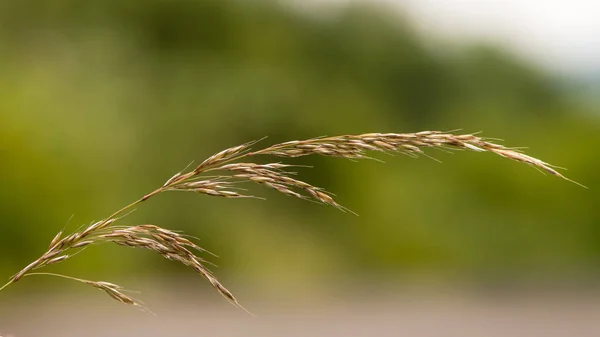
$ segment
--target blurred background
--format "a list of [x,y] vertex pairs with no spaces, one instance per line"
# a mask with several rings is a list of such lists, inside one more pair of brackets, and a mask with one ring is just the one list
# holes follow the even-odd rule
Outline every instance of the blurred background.
[[564,174],[591,188],[585,189],[491,154],[428,152],[438,160],[384,157],[386,163],[315,157],[295,161],[315,168],[299,170],[305,180],[335,193],[341,203],[360,215],[356,216],[258,189],[252,191],[268,200],[228,200],[190,194],[163,194],[146,202],[122,222],[126,224],[152,223],[199,237],[202,246],[220,256],[207,258],[219,266],[214,272],[257,317],[251,317],[227,304],[199,275],[149,252],[109,246],[94,246],[75,258],[45,270],[83,278],[108,281],[138,290],[156,317],[116,303],[98,291],[70,281],[41,276],[25,279],[0,293],[0,336],[162,336],[168,334],[230,336],[382,335],[443,336],[597,336],[600,332],[600,230],[599,189],[600,108],[600,5],[585,0],[476,2],[459,0],[400,1],[134,0],[74,1],[2,0],[0,8],[0,276],[6,279],[40,255],[60,228],[71,230],[102,218],[157,187],[176,172],[227,147],[268,136],[261,144],[336,134],[460,129],[466,133],[483,131],[483,136],[502,138],[507,146],[527,146],[527,153],[570,170]]

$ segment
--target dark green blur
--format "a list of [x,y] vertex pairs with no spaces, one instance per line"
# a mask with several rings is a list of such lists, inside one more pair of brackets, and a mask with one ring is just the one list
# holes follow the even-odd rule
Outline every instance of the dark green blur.
[[[298,170],[304,179],[335,193],[341,203],[361,215],[356,216],[252,187],[252,191],[268,200],[226,200],[191,194],[164,194],[152,199],[124,220],[124,224],[152,223],[200,237],[200,244],[219,255],[217,275],[250,283],[257,282],[274,287],[311,287],[343,280],[350,283],[368,278],[383,282],[399,282],[425,276],[437,281],[461,280],[481,282],[597,282],[600,262],[600,154],[600,114],[566,80],[551,75],[501,49],[482,45],[458,45],[420,36],[399,14],[360,5],[333,11],[302,12],[266,1],[183,0],[87,1],[8,0],[0,2],[0,276],[6,278],[40,255],[73,213],[70,230],[100,219],[157,187],[176,172],[227,147],[268,136],[261,144],[326,135],[372,132],[408,132],[457,129],[502,138],[507,146],[527,146],[527,153],[570,170],[564,174],[591,188],[587,190],[491,154],[427,152],[444,164],[425,158],[379,156],[385,163],[313,157],[295,161],[315,168]],[[86,278],[113,280],[140,275],[190,277],[192,273],[151,253],[100,245],[48,270]]]

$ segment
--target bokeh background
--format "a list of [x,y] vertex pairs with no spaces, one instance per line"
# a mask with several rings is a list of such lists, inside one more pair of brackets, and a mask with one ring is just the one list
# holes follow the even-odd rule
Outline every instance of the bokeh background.
[[[157,187],[193,160],[197,162],[225,148],[267,136],[262,144],[334,134],[458,129],[504,139],[507,146],[527,146],[527,153],[569,169],[566,175],[591,188],[585,189],[490,154],[428,152],[444,164],[425,158],[385,157],[385,163],[313,157],[295,161],[315,167],[299,171],[304,179],[337,194],[339,201],[360,216],[255,189],[268,200],[227,200],[192,194],[163,194],[144,204],[123,223],[153,223],[199,237],[201,245],[219,256],[215,273],[258,318],[252,318],[228,305],[197,275],[152,253],[111,246],[96,246],[48,271],[121,284],[144,292],[140,296],[158,316],[153,317],[112,301],[102,293],[68,281],[40,276],[25,279],[0,293],[0,333],[16,336],[147,336],[208,334],[217,336],[352,335],[478,336],[597,335],[600,315],[600,202],[598,170],[600,166],[600,65],[541,48],[553,38],[521,39],[518,19],[535,22],[536,13],[515,13],[495,26],[507,29],[509,35],[448,33],[443,8],[454,9],[453,0],[437,1],[434,7],[415,7],[415,2],[166,0],[94,1],[3,0],[0,5],[0,274],[5,279],[40,255],[57,232],[98,220]],[[558,34],[556,46],[585,54],[600,45],[598,40],[562,44]],[[478,32],[478,25],[463,25],[461,31]],[[591,16],[583,7],[570,14]]]

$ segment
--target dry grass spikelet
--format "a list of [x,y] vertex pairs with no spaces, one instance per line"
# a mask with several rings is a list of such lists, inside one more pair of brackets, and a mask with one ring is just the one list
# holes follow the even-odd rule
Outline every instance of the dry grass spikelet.
[[415,157],[424,155],[424,149],[435,148],[450,150],[459,149],[480,152],[490,152],[511,160],[524,163],[563,179],[571,181],[556,170],[552,165],[516,150],[489,141],[473,134],[455,134],[437,131],[424,131],[416,133],[371,133],[317,138],[280,143],[255,151],[250,148],[258,142],[251,142],[226,149],[210,157],[189,172],[180,172],[171,177],[160,187],[103,219],[66,236],[61,231],[52,239],[46,252],[13,276],[0,290],[20,280],[23,276],[38,275],[53,275],[81,282],[103,291],[117,301],[143,308],[142,303],[127,295],[122,287],[108,282],[85,280],[58,274],[34,272],[39,268],[63,262],[92,244],[111,243],[127,247],[148,249],[170,260],[178,262],[192,269],[206,279],[224,297],[234,305],[241,307],[231,292],[219,282],[206,266],[207,262],[198,255],[208,252],[190,240],[175,232],[159,226],[148,224],[129,226],[117,226],[117,221],[135,206],[160,193],[170,191],[192,192],[226,198],[248,198],[256,196],[244,194],[237,185],[250,182],[267,187],[285,195],[330,205],[342,210],[348,210],[336,202],[328,192],[302,180],[292,177],[292,172],[287,170],[295,165],[275,162],[264,164],[249,162],[250,158],[257,156],[271,156],[287,158],[315,155],[356,159],[370,158],[368,152],[400,153]]

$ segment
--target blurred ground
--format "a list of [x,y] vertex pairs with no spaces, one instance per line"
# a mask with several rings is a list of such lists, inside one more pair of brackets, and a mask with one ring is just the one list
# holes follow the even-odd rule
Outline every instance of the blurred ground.
[[90,296],[77,298],[46,297],[42,300],[30,298],[24,303],[17,303],[9,310],[4,306],[0,313],[5,320],[4,333],[19,331],[13,337],[64,337],[87,336],[91,337],[172,336],[283,336],[296,337],[313,336],[400,336],[423,337],[433,336],[462,337],[562,337],[566,336],[591,337],[600,335],[600,298],[598,293],[517,293],[488,295],[468,293],[448,293],[432,291],[422,295],[391,293],[370,297],[361,290],[361,295],[349,294],[345,297],[295,301],[249,301],[244,304],[257,316],[252,317],[220,301],[205,301],[192,290],[190,294],[170,294],[168,299],[148,299],[156,316]]

